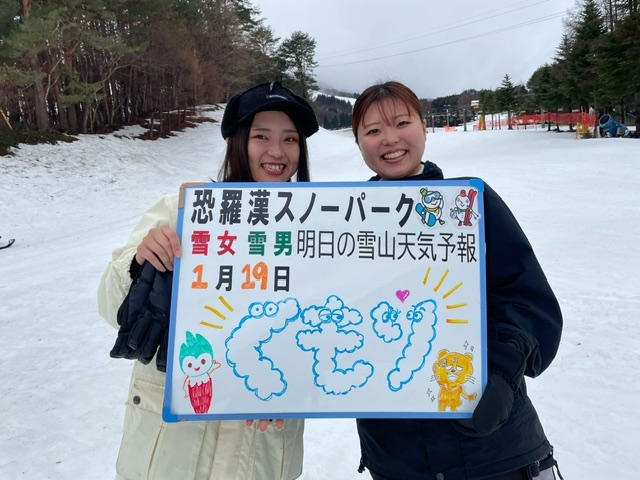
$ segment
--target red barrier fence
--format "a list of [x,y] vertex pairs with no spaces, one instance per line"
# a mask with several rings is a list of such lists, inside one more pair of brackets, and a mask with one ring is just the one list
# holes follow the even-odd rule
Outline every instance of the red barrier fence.
[[[560,125],[575,125],[579,123],[588,125],[591,127],[596,124],[596,116],[582,112],[564,113],[554,113],[549,112],[541,114],[523,115],[510,117],[512,126],[525,125],[541,124],[549,122]],[[503,124],[507,125],[506,120]]]

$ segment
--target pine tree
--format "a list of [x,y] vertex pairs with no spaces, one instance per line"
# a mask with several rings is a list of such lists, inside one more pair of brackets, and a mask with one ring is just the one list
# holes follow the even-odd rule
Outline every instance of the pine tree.
[[620,105],[624,111],[627,104],[633,105],[637,113],[640,108],[640,42],[640,13],[633,13],[617,23],[614,31],[604,35],[594,51],[594,61],[599,82],[596,91],[598,103],[609,105]]
[[508,119],[508,129],[512,131],[511,118],[512,113],[516,108],[517,104],[516,91],[515,87],[508,74],[504,75],[501,85],[496,92],[496,98],[500,111],[506,111]]
[[318,88],[315,79],[314,68],[318,67],[315,58],[315,53],[316,41],[306,33],[299,31],[294,31],[291,36],[283,41],[278,50],[277,55],[280,62],[281,71],[285,85],[302,96],[307,99],[311,99],[311,93]]
[[[527,85],[532,95],[532,101],[534,108],[539,108],[541,114],[545,111],[557,111],[558,106],[556,102],[558,101],[557,88],[558,82],[554,75],[552,66],[547,64],[537,69],[531,77]],[[548,129],[550,130],[552,122],[548,122]]]
[[[479,109],[486,118],[486,115],[491,115],[492,119],[492,130],[493,128],[493,115],[498,111],[496,101],[496,95],[494,91],[488,89],[484,89],[479,92]],[[484,128],[486,130],[486,122]]]
[[578,14],[575,21],[570,27],[569,49],[565,54],[566,70],[567,74],[563,82],[564,92],[570,100],[572,108],[586,108],[593,103],[598,81],[594,60],[594,53],[598,41],[605,32],[604,21],[595,0],[583,0],[582,9]]

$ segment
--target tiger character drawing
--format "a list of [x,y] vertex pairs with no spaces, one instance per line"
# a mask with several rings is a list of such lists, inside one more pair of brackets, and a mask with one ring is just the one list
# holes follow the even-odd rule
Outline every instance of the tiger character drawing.
[[469,381],[473,383],[473,355],[469,353],[462,354],[457,352],[449,352],[449,350],[443,349],[438,354],[438,359],[434,362],[433,367],[434,376],[433,377],[440,387],[440,391],[438,397],[438,410],[443,413],[448,407],[451,412],[455,412],[462,404],[462,398],[471,401],[475,399],[477,395],[474,393],[467,394],[464,389],[463,384]]

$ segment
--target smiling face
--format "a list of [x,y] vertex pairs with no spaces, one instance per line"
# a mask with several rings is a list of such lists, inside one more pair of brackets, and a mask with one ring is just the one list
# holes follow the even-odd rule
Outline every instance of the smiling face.
[[444,205],[444,200],[440,192],[435,191],[431,191],[422,197],[422,201],[427,207],[432,208],[442,208]]
[[293,122],[285,113],[278,111],[267,111],[257,113],[252,122],[249,134],[248,147],[249,166],[252,178],[257,182],[271,182],[288,181],[296,172],[298,168],[300,152],[300,136]]
[[424,152],[426,140],[426,125],[417,112],[411,110],[402,102],[390,99],[371,104],[363,116],[363,120],[357,129],[358,144],[364,160],[368,167],[379,175],[383,179],[399,179],[418,174],[422,171],[421,160]]
[[191,377],[195,377],[206,374],[211,368],[213,363],[213,359],[209,353],[203,353],[196,358],[196,357],[190,355],[185,357],[182,361],[181,367],[183,371],[187,376]]
[[466,210],[469,206],[470,205],[470,201],[468,197],[466,196],[458,195],[455,199],[455,203],[458,208],[462,210]]

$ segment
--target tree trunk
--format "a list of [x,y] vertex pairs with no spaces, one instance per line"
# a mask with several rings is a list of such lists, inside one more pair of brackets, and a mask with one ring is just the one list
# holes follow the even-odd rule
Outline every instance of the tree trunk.
[[75,104],[73,105],[69,105],[66,110],[67,111],[67,115],[69,128],[73,134],[78,133],[78,123],[76,109],[77,105]]
[[[34,91],[35,89],[34,102],[35,116],[36,126],[38,130],[49,130],[50,127],[45,96],[45,90],[41,80],[36,80],[34,83]],[[37,61],[34,57],[31,62],[33,66],[37,67]]]
[[30,15],[31,7],[31,0],[22,0],[22,5],[21,3],[22,11],[22,15],[24,19]]
[[[34,83],[34,103],[36,128],[39,130],[49,130],[49,119],[46,105],[45,90],[41,80],[36,80]],[[31,10],[31,0],[22,0],[21,6],[23,19],[29,17]],[[33,55],[29,60],[29,62],[34,71],[40,71],[37,55]]]

